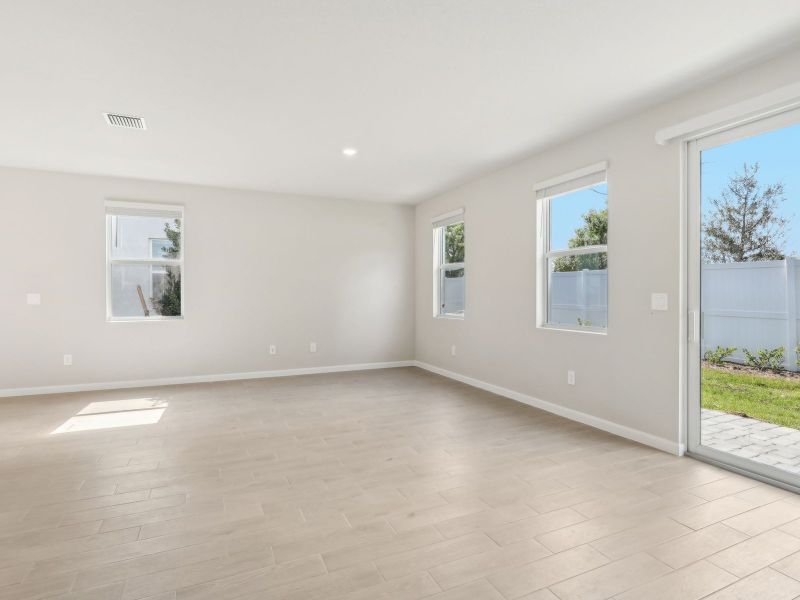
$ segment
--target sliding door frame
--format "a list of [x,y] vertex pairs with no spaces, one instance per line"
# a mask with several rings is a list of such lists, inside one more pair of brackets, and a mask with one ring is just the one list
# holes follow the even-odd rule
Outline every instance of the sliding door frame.
[[684,141],[686,200],[686,309],[686,344],[685,349],[687,382],[686,401],[686,427],[687,453],[691,456],[774,485],[800,492],[800,475],[789,473],[775,467],[730,454],[701,444],[701,349],[703,333],[703,318],[701,310],[701,232],[702,222],[701,157],[704,150],[800,123],[800,109],[794,108],[742,124],[736,124]]

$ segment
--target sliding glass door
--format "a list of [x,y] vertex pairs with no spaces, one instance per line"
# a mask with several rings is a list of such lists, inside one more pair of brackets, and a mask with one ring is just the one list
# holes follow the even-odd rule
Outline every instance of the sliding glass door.
[[796,109],[700,138],[688,144],[688,183],[689,367],[688,448],[691,453],[761,478],[800,488],[800,339],[798,335],[800,312],[800,112]]

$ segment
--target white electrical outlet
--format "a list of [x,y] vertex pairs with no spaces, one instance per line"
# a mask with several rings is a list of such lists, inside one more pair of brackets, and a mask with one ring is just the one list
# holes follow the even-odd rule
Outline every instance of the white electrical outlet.
[[658,311],[668,311],[668,293],[651,293],[651,310]]
[[309,349],[310,352],[312,353],[316,353],[317,351],[317,346],[316,342],[310,342]]
[[41,305],[41,294],[37,293],[27,293],[26,297],[26,301],[28,305]]
[[277,348],[275,344],[269,346],[269,354],[272,355],[276,355],[277,353]]
[[451,356],[456,356],[456,347],[455,345],[451,345]]
[[63,362],[64,366],[71,366],[73,363],[72,355],[70,354],[64,354],[63,357]]
[[568,370],[567,375],[567,381],[568,385],[570,385],[574,386],[576,382],[575,373],[576,372],[572,370]]

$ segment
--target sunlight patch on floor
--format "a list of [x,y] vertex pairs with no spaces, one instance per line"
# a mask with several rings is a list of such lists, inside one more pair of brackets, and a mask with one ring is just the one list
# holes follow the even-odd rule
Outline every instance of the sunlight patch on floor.
[[168,406],[168,402],[149,398],[119,400],[96,402],[91,403],[50,433],[52,434],[86,431],[152,424],[158,423]]

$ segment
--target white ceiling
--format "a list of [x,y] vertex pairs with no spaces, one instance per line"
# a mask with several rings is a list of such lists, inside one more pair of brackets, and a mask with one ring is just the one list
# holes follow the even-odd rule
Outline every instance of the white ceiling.
[[[800,39],[800,2],[796,0],[16,0],[1,0],[0,13],[0,164],[367,200],[413,202],[542,147],[749,63],[760,61]],[[144,132],[109,128],[102,119],[103,110],[143,116],[150,128]],[[357,146],[359,155],[349,160],[340,154],[342,146]]]

